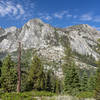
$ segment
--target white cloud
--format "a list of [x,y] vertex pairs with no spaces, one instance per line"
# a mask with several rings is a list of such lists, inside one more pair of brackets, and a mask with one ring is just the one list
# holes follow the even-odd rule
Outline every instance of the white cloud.
[[58,14],[58,12],[54,14],[54,17],[57,18],[61,19],[65,16],[64,15],[68,13],[68,11],[64,11],[60,12]]
[[100,27],[95,26],[91,26],[93,27],[97,30],[99,30],[100,32]]
[[100,16],[96,16],[93,21],[96,22],[100,22]]
[[53,17],[47,13],[38,13],[39,17],[42,19],[47,21],[52,20]]
[[100,31],[100,27],[96,27],[96,29]]
[[78,18],[78,15],[71,14],[68,10],[66,11],[62,11],[58,13],[59,12],[54,13],[54,17],[60,19],[65,18],[63,17],[70,18],[75,18],[73,19]]
[[100,30],[100,27],[96,27],[97,30]]
[[99,15],[97,16],[98,15],[93,15],[89,13],[85,14],[84,13],[81,17],[80,15],[80,20],[85,21],[86,21],[99,22],[100,22],[100,16]]
[[48,21],[52,19],[52,17],[48,15],[47,16],[43,15],[45,16],[41,16],[40,18]]
[[61,19],[63,16],[56,13],[53,15],[57,18]]
[[53,18],[50,16],[46,16],[45,19],[47,20],[51,20]]
[[69,18],[73,16],[74,15],[68,14],[65,16]]
[[91,14],[82,14],[84,15],[80,16],[80,20],[85,21],[91,21],[93,18]]
[[74,14],[73,18],[77,18],[79,16],[75,15]]
[[17,17],[20,16],[19,19],[21,16],[21,14],[22,16],[25,12],[23,8],[20,4],[15,5],[15,4],[9,1],[9,2],[0,1],[0,16],[2,17],[7,16],[5,15],[11,16],[15,18],[19,18]]
[[18,4],[17,5],[16,7],[19,9],[20,13],[20,14],[24,14],[25,12],[22,6]]

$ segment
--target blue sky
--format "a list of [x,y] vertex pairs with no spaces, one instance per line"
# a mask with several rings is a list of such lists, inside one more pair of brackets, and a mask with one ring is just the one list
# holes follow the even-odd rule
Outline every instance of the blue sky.
[[72,25],[83,24],[88,24],[100,30],[100,0],[0,0],[0,26],[3,28],[12,27],[10,26],[15,26],[19,28],[23,26],[28,20],[35,18],[39,18],[43,20],[43,21],[52,25],[52,26],[59,27],[67,27]]

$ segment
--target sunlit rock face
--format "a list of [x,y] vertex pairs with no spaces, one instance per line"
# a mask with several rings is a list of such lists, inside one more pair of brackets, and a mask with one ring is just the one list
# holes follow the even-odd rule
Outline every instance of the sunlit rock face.
[[100,32],[86,24],[80,24],[82,25],[78,25],[70,27],[65,29],[65,31],[69,33],[70,41],[72,49],[76,51],[81,54],[88,55],[93,55],[94,58],[95,56],[96,60],[99,56],[95,49],[97,49],[94,47],[97,47],[97,43],[99,43],[97,41],[100,37]]
[[12,52],[16,50],[18,46],[18,44],[19,40],[22,44],[22,46],[24,49],[28,49],[33,48],[37,49],[40,54],[51,60],[60,60],[64,54],[64,47],[67,42],[68,38],[71,45],[72,50],[73,50],[79,53],[84,55],[85,54],[91,55],[92,54],[97,60],[99,56],[100,55],[96,52],[97,42],[98,38],[100,38],[100,32],[86,24],[77,25],[70,27],[62,29],[60,28],[55,28],[51,26],[50,25],[43,22],[39,19],[33,19],[29,21],[23,26],[23,27],[19,29],[15,27],[14,26],[9,28],[5,29],[0,28],[0,52],[6,52],[4,51],[11,52]]

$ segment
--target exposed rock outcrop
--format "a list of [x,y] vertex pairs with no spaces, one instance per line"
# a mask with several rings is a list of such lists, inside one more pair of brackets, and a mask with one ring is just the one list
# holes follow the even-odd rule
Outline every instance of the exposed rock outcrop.
[[12,27],[5,29],[0,28],[0,51],[12,52],[16,50],[18,45],[18,41],[21,41],[24,49],[34,48],[38,50],[41,54],[42,55],[49,59],[53,59],[56,60],[56,59],[60,60],[64,54],[63,55],[64,50],[64,46],[67,42],[68,37],[69,38],[71,46],[72,49],[79,53],[84,55],[85,54],[91,55],[92,54],[97,60],[99,56],[100,55],[96,52],[97,42],[98,38],[100,38],[100,32],[90,26],[86,24],[83,24],[70,27],[62,29],[58,28],[55,28],[51,26],[50,25],[43,22],[39,19],[33,19],[29,21],[21,28],[19,29],[15,28],[17,27]]

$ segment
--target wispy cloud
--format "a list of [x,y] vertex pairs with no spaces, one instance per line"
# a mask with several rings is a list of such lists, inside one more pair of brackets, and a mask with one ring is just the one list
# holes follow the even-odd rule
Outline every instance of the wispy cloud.
[[21,15],[25,13],[24,9],[23,8],[20,4],[16,4],[18,5],[16,6],[19,10]]
[[16,4],[16,6],[13,2],[9,1],[5,2],[4,1],[0,1],[0,16],[3,17],[8,16],[6,15],[11,16],[18,18],[16,17],[20,16],[21,17],[25,12],[23,8],[20,4]]
[[75,15],[72,13],[68,11],[70,10],[67,10],[63,11],[54,13],[54,17],[60,19],[67,18],[65,19],[70,18],[74,18],[74,19],[78,18],[78,15],[75,14]]
[[96,27],[96,29],[100,31],[100,27]]
[[100,31],[100,27],[94,26],[94,25],[91,27],[95,28],[95,29]]
[[84,15],[80,16],[80,20],[85,21],[90,21],[94,18],[93,17],[91,14],[87,13],[88,14],[82,14]]
[[100,15],[90,14],[92,13],[88,13],[86,14],[82,14],[84,15],[80,16],[80,20],[83,21],[87,21],[96,22],[100,22]]
[[95,27],[97,31],[98,29],[100,32],[100,27]]
[[62,10],[64,11],[56,12],[51,14],[47,13],[38,13],[39,18],[43,19],[44,20],[50,21],[54,19],[54,18],[61,19],[67,19],[72,18],[73,19],[77,19],[79,16],[75,14],[75,15],[71,13],[67,10]]
[[67,14],[66,17],[70,18],[74,15],[69,14]]
[[57,18],[62,19],[64,16],[65,15],[69,12],[67,11],[60,11],[62,12],[58,12],[54,13],[54,17]]
[[76,15],[73,16],[74,20],[75,19],[79,17]]
[[100,22],[100,18],[99,14],[97,17],[93,12],[88,12],[84,14],[79,15],[79,13],[75,13],[75,11],[73,10],[66,9],[58,12],[54,12],[50,14],[51,13],[40,13],[39,15],[39,10],[34,13],[35,5],[35,4],[32,0],[28,0],[27,3],[25,1],[27,0],[21,0],[25,2],[22,3],[21,1],[15,2],[13,1],[15,0],[1,0],[0,3],[0,17],[4,17],[8,18],[9,17],[13,19],[22,19],[22,21],[28,19],[32,18],[35,14],[35,18],[37,16],[42,19],[47,21],[51,21],[56,18],[57,19],[59,20],[62,19],[66,20],[73,19],[73,21],[80,22],[87,21],[96,22],[94,23],[99,22]]
[[59,12],[56,12],[52,14],[46,13],[38,13],[39,17],[44,20],[49,21],[53,19],[54,18],[63,19],[65,17],[72,17],[72,15],[67,12],[69,11],[63,11]]
[[38,13],[39,18],[44,20],[49,21],[53,19],[53,17],[47,13]]
[[52,17],[48,15],[46,16],[41,16],[40,18],[48,21],[52,19]]
[[34,15],[34,11],[35,7],[34,9],[35,3],[33,1],[29,0],[26,2],[26,0],[16,1],[12,0],[14,1],[10,0],[0,0],[0,17],[5,17],[10,18],[14,20],[19,19],[25,20],[31,18],[32,18],[32,16]]
[[95,16],[94,20],[92,21],[96,22],[100,22],[100,16]]

